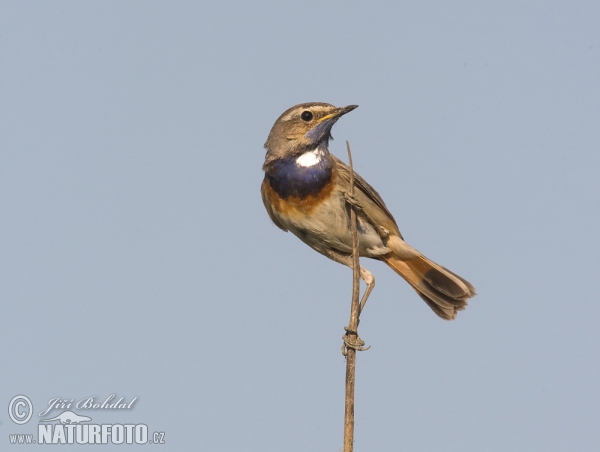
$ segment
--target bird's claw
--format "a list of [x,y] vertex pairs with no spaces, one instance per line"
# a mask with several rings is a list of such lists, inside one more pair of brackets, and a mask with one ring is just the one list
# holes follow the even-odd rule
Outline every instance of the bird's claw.
[[354,195],[347,192],[343,192],[344,196],[346,202],[352,206],[362,211],[364,211],[363,207],[362,206],[358,200]]
[[358,215],[365,219],[377,232],[382,240],[385,240],[389,238],[389,230],[382,226],[376,224],[375,222],[365,210],[362,205],[355,196],[347,192],[343,192],[345,200],[348,204],[355,208]]
[[[342,337],[344,343],[342,346],[342,352],[343,356],[347,356],[347,350],[352,349],[358,351],[365,351],[371,348],[369,347],[371,346],[365,347],[365,342],[359,337],[357,332],[348,328],[349,327],[344,327],[346,333]],[[349,335],[355,335],[355,339],[352,340]]]

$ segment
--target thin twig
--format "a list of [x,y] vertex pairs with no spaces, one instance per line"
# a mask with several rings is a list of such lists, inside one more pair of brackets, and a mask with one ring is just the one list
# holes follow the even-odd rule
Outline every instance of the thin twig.
[[[357,332],[359,315],[360,273],[358,246],[357,218],[354,206],[350,206],[350,218],[352,238],[353,254],[353,282],[352,299],[350,321],[349,325],[346,329],[346,334],[344,350],[346,357],[346,384],[345,407],[344,436],[344,452],[352,452],[354,439],[354,396],[355,384],[356,346],[360,346],[360,339]],[[349,143],[346,140],[350,171],[350,195],[354,197],[354,176],[351,152]]]

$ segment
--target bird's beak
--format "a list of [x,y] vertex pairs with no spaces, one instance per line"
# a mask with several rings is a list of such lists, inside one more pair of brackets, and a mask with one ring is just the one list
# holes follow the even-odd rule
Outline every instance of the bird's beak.
[[358,105],[349,105],[347,106],[338,108],[333,112],[319,119],[319,123],[320,122],[326,121],[334,119],[337,120],[337,119],[345,114],[350,112],[358,107]]
[[318,120],[318,121],[310,130],[306,132],[305,136],[311,143],[316,144],[320,143],[324,139],[332,138],[330,132],[333,126],[341,116],[353,110],[359,106],[355,105],[349,105],[349,106],[338,108]]

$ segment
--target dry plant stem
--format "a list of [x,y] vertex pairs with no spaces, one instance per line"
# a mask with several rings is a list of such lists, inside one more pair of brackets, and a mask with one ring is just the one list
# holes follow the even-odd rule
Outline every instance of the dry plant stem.
[[[360,310],[359,303],[360,281],[360,272],[358,246],[357,219],[354,207],[350,207],[350,213],[353,249],[353,285],[350,321],[349,325],[346,329],[347,343],[355,344],[359,341],[357,330]],[[355,375],[356,355],[357,351],[355,348],[346,346],[345,350],[346,360],[346,382],[345,405],[344,438],[344,452],[353,452],[354,425],[354,405]],[[349,143],[346,141],[349,160],[350,174],[350,195],[354,196],[354,177],[351,153]]]

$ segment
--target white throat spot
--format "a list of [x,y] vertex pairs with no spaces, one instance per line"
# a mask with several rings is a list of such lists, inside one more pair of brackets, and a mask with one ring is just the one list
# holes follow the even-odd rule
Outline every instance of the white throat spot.
[[315,150],[307,152],[301,155],[296,159],[296,163],[300,166],[305,167],[310,167],[315,165],[319,163],[324,155],[323,151],[319,149],[315,149]]

